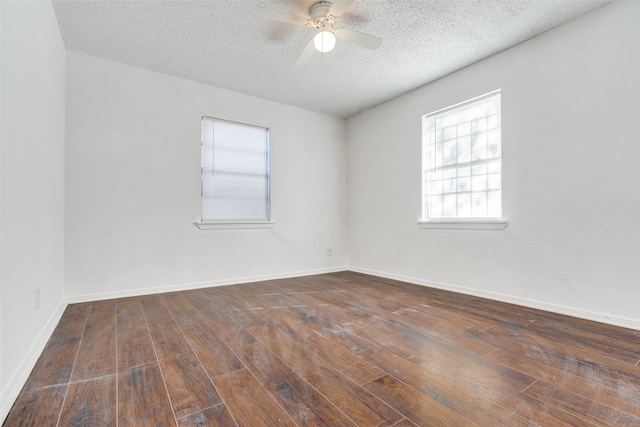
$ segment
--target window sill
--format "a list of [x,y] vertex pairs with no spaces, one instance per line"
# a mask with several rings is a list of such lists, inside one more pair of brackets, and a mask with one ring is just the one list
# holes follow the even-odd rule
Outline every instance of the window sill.
[[227,222],[198,222],[194,224],[201,230],[210,230],[233,229],[268,229],[272,228],[275,224],[275,222],[269,221],[236,221],[232,222],[231,221]]
[[439,220],[419,221],[418,224],[420,228],[427,229],[456,229],[479,230],[499,230],[503,229],[507,226],[508,222],[506,219],[492,220],[485,219],[473,220],[472,219],[466,220],[457,219],[455,220]]

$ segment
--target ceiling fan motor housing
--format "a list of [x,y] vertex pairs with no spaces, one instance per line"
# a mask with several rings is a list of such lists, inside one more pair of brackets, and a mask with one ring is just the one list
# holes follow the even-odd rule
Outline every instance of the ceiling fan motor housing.
[[332,1],[320,0],[312,5],[309,12],[309,19],[276,10],[263,7],[258,9],[258,13],[267,18],[303,27],[314,27],[318,32],[307,44],[296,61],[296,65],[302,65],[308,62],[316,50],[323,53],[331,51],[334,47],[337,39],[345,40],[362,47],[372,50],[378,49],[382,43],[382,39],[346,28],[340,28],[334,29],[334,25],[355,0],[336,0]]
[[334,19],[328,16],[331,5],[331,2],[325,1],[319,1],[312,6],[310,10],[310,14],[311,20],[316,28],[321,31],[324,30],[328,30],[333,27]]

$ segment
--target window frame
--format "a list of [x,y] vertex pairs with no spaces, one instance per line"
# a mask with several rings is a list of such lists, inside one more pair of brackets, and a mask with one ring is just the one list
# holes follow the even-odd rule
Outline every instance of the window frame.
[[502,124],[500,119],[500,168],[501,217],[484,217],[428,218],[428,213],[427,198],[429,197],[428,190],[429,183],[427,177],[428,170],[425,165],[426,158],[425,125],[427,119],[442,114],[455,110],[470,104],[476,103],[496,95],[500,96],[500,118],[502,117],[502,97],[501,88],[487,93],[432,112],[421,116],[422,135],[421,146],[421,159],[422,181],[421,192],[422,212],[421,217],[418,222],[419,227],[425,229],[456,229],[479,230],[498,230],[503,229],[507,226],[508,222],[505,216],[503,206],[503,193],[504,189],[502,177],[503,143],[502,145]]
[[[252,127],[264,130],[266,141],[266,152],[265,156],[266,166],[266,192],[265,196],[266,208],[266,218],[230,219],[203,219],[203,200],[205,193],[204,189],[203,174],[204,173],[203,160],[205,141],[201,135],[201,148],[200,159],[201,163],[200,196],[200,220],[194,224],[200,229],[205,230],[236,229],[253,229],[272,228],[275,224],[271,217],[271,178],[270,137],[270,128],[262,126],[203,115],[201,118],[200,129],[202,135],[205,120],[210,120],[214,122],[222,122],[247,127]],[[213,148],[215,151],[215,142],[213,142]]]

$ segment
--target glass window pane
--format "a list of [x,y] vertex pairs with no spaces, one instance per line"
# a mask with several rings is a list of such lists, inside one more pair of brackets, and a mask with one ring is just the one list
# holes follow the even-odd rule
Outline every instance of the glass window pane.
[[202,220],[269,220],[269,175],[268,152],[268,130],[264,128],[205,117],[202,122]]
[[443,182],[442,180],[438,180],[436,181],[431,181],[429,185],[430,187],[430,195],[442,194],[443,190]]
[[444,178],[444,173],[443,169],[438,169],[436,170],[431,170],[427,175],[429,180],[434,181],[442,181]]
[[460,167],[457,169],[458,173],[458,177],[463,177],[472,175],[471,174],[472,168],[470,167]]
[[424,209],[425,219],[452,218],[501,218],[501,130],[500,93],[498,92],[423,117],[423,201],[429,200],[428,207]]
[[472,160],[481,160],[487,158],[487,134],[483,133],[474,136],[472,142]]
[[461,123],[456,126],[457,132],[457,136],[459,137],[463,136],[468,135],[471,133],[471,123],[469,122],[464,122],[462,123]]
[[487,196],[486,192],[478,192],[472,194],[472,217],[480,218],[487,217]]
[[444,181],[444,192],[447,193],[455,193],[457,190],[457,180],[458,179],[454,178],[452,179],[448,179]]
[[452,178],[456,178],[457,176],[457,169],[453,168],[443,169],[443,176],[445,179]]
[[443,212],[443,218],[457,218],[457,195],[455,194],[444,195]]
[[488,129],[499,129],[500,127],[500,117],[496,114],[495,114],[488,117]]
[[492,174],[487,176],[488,182],[488,189],[495,190],[499,190],[501,186],[501,175],[499,174]]
[[441,218],[443,215],[443,207],[442,196],[437,196],[433,197],[430,197],[429,216],[435,218]]
[[443,145],[442,143],[439,143],[434,146],[435,151],[435,156],[436,164],[436,168],[442,167],[444,164],[444,153],[443,155],[444,150]]
[[458,209],[457,218],[471,218],[471,194],[458,194]]
[[463,177],[465,178],[460,178],[456,181],[458,181],[457,190],[459,192],[464,192],[471,191],[471,181],[470,177]]
[[488,168],[487,172],[490,173],[497,173],[501,172],[501,164],[499,160],[497,161],[492,161],[487,164],[487,168]]
[[457,145],[455,140],[450,140],[444,144],[444,165],[449,165],[457,163]]
[[481,163],[483,164],[475,165],[473,167],[473,175],[483,175],[487,173],[488,165],[485,163]]
[[487,217],[494,218],[502,218],[502,212],[501,199],[502,201],[501,191],[493,191],[488,193],[487,213]]
[[447,128],[443,129],[442,135],[442,139],[445,141],[449,141],[455,139],[456,137],[456,126],[452,126]]
[[487,130],[487,121],[485,117],[482,117],[482,118],[474,120],[471,124],[473,134],[474,133],[483,132]]
[[474,176],[472,179],[472,189],[474,192],[479,191],[484,191],[487,189],[487,185],[488,181],[486,175],[480,175],[478,176]]
[[466,163],[471,161],[471,137],[466,136],[464,137],[458,138],[457,143],[458,141],[458,163]]

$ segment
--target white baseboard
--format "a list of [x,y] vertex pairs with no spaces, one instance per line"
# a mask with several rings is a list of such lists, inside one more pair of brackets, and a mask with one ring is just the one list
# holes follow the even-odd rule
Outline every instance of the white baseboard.
[[338,272],[348,270],[348,266],[335,267],[300,271],[265,275],[225,279],[213,281],[196,282],[147,288],[80,295],[66,297],[69,304],[129,297],[188,290],[237,284],[256,282],[269,280],[290,278],[329,273]]
[[550,303],[491,292],[444,283],[432,281],[405,276],[357,267],[349,266],[349,271],[357,272],[434,288],[480,297],[526,307],[593,321],[636,330],[640,330],[640,320],[632,319],[603,313],[599,313]]
[[11,377],[2,393],[2,398],[0,402],[0,424],[4,421],[25,384],[38,359],[42,353],[48,341],[61,318],[67,305],[67,301],[63,298],[53,312],[33,342],[28,351],[22,360],[18,368]]

